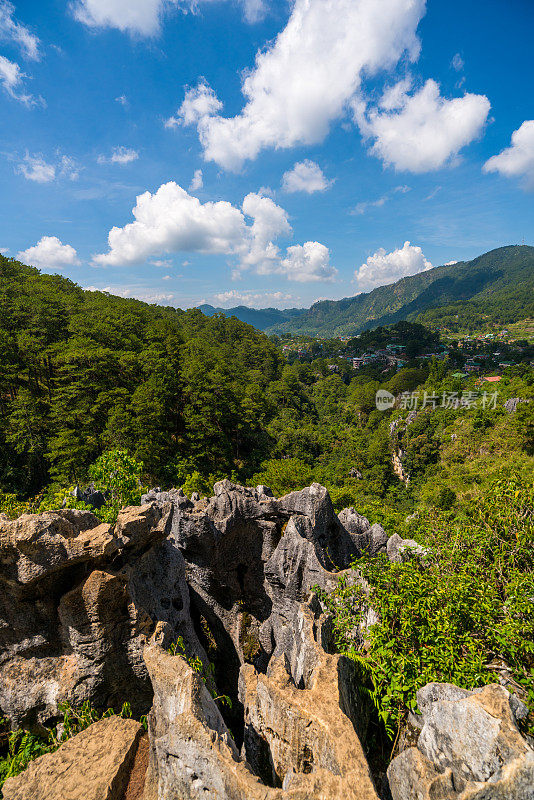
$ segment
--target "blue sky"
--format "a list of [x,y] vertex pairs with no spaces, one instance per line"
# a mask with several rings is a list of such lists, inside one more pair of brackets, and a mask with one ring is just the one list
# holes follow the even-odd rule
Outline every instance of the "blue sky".
[[216,305],[303,306],[319,298],[348,296],[449,261],[469,259],[496,246],[532,241],[534,206],[533,4],[528,0],[297,0],[291,3],[261,0],[24,0],[12,3],[0,0],[0,250],[49,272],[60,272],[84,286],[187,308],[205,301]]

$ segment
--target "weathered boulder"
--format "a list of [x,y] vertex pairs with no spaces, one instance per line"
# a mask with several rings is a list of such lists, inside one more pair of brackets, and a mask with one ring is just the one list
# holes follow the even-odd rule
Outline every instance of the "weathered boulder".
[[122,800],[135,754],[143,731],[142,726],[134,720],[113,716],[95,723],[63,744],[57,751],[42,756],[30,763],[26,770],[19,775],[6,781],[2,789],[4,800]]
[[525,706],[496,683],[471,692],[449,684],[434,684],[423,687],[417,694],[421,717],[421,730],[416,747],[408,748],[393,760],[387,772],[393,800],[403,800],[407,797],[424,798],[442,798],[446,800],[491,800],[498,798],[512,800],[532,800],[534,796],[534,752],[517,729],[516,720],[525,714]]
[[429,551],[413,539],[403,539],[397,534],[395,534],[387,540],[387,551],[388,557],[391,562],[402,563],[407,561],[415,557],[419,558],[423,560],[428,555]]
[[78,564],[103,561],[112,557],[118,550],[118,544],[112,533],[110,524],[102,523],[90,512],[68,509],[63,509],[58,511],[47,512],[41,515],[25,514],[14,520],[3,521],[0,525],[0,564],[2,581],[20,586],[29,586]]
[[[14,727],[37,727],[58,715],[58,704],[66,699],[77,705],[87,699],[99,706],[119,707],[127,699],[138,712],[149,710],[152,691],[142,656],[143,647],[156,622],[163,620],[191,640],[196,639],[188,612],[186,622],[177,607],[188,610],[188,593],[181,555],[173,548],[175,571],[164,582],[155,564],[165,565],[166,541],[172,521],[173,505],[153,505],[123,510],[114,526],[102,524],[91,513],[67,509],[38,515],[24,515],[16,520],[0,522],[0,709]],[[162,593],[169,590],[169,609],[164,609]]]
[[207,797],[217,800],[320,800],[378,800],[360,742],[351,719],[359,720],[360,702],[350,679],[351,666],[338,656],[327,656],[312,637],[315,617],[304,605],[295,623],[300,629],[305,680],[299,689],[279,658],[272,658],[267,675],[257,673],[252,665],[245,664],[241,669],[240,692],[245,709],[245,740],[241,757],[217,706],[199,677],[182,658],[171,656],[152,643],[145,650],[145,658],[154,688],[154,704],[149,716],[150,759],[145,786],[144,800],[190,800]]

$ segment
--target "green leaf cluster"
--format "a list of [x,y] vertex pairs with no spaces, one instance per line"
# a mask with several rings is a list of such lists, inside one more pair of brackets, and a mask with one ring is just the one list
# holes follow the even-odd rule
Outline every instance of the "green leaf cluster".
[[[425,559],[411,558],[403,563],[390,563],[385,555],[359,558],[353,566],[370,583],[370,595],[342,579],[332,594],[321,597],[332,614],[337,649],[358,662],[366,672],[373,702],[389,736],[393,739],[408,710],[416,711],[416,690],[430,681],[450,682],[466,688],[472,688],[506,678],[510,690],[518,692],[534,712],[534,616],[532,612],[534,593],[534,487],[520,476],[511,475],[493,482],[482,499],[464,505],[453,513],[434,510],[420,516],[410,533],[430,550]],[[366,609],[370,606],[378,613],[379,621],[367,629],[363,627]]]

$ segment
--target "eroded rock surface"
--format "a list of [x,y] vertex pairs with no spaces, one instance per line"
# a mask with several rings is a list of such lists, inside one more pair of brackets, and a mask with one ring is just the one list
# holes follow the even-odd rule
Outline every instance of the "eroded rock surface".
[[[142,656],[143,647],[157,620],[177,619],[178,613],[161,607],[162,592],[166,587],[159,570],[169,559],[167,543],[174,506],[150,504],[142,507],[124,509],[114,526],[102,524],[91,513],[67,509],[0,522],[0,708],[15,727],[34,727],[56,717],[59,703],[66,700],[78,706],[87,699],[99,707],[119,707],[128,699],[138,714],[150,707],[152,691]],[[182,557],[173,548],[172,559],[174,568],[168,579],[182,585],[172,590],[176,606],[179,593],[182,606],[187,609],[189,600]],[[188,619],[184,633],[193,627]]]
[[419,690],[417,697],[421,715],[419,723],[421,728],[416,747],[409,747],[393,760],[387,771],[393,800],[403,800],[408,797],[448,800],[527,800],[534,798],[534,753],[518,730],[517,720],[525,716],[526,707],[497,683],[471,692],[449,684],[431,683]]
[[66,742],[55,752],[41,756],[30,764],[23,773],[6,781],[2,789],[4,800],[122,800],[139,741],[143,733],[141,725],[135,721],[114,716],[99,721]]
[[[369,709],[359,692],[354,662],[332,653],[332,621],[321,605],[314,589],[332,590],[343,570],[348,584],[359,584],[366,595],[370,589],[350,563],[361,553],[384,554],[396,561],[429,555],[415,542],[391,536],[350,507],[336,516],[327,490],[316,484],[276,500],[267,486],[243,487],[224,480],[216,484],[214,498],[186,497],[182,490],[150,490],[140,507],[123,509],[114,525],[101,524],[92,513],[67,510],[0,520],[0,711],[16,727],[36,728],[57,719],[62,700],[78,706],[87,699],[100,710],[129,701],[136,715],[149,711],[149,761],[143,800],[378,800],[364,752]],[[499,686],[470,692],[444,684],[430,684],[417,695],[421,714],[413,719],[415,734],[388,770],[394,800],[532,800],[533,754],[515,724],[526,709]],[[39,759],[24,780],[46,782],[45,773],[66,775],[79,754],[79,736],[50,760]],[[101,775],[114,759],[104,753],[102,766],[87,760],[88,775],[102,793]],[[378,619],[370,605],[354,633],[356,647],[364,645],[366,627]],[[86,779],[72,768],[86,799],[116,796],[89,793]],[[22,791],[5,797],[42,797],[21,780]],[[62,800],[77,800],[66,788]],[[229,695],[232,705],[221,702],[220,695]],[[144,774],[133,782],[142,787]]]
[[315,615],[303,604],[294,622],[298,630],[292,638],[301,640],[301,670],[308,682],[297,687],[287,666],[277,656],[271,659],[267,675],[259,673],[249,664],[242,665],[240,677],[240,694],[245,710],[245,739],[240,754],[216,704],[198,676],[180,656],[171,656],[153,643],[145,649],[145,657],[154,687],[154,704],[149,716],[150,760],[146,781],[144,800],[196,800],[207,797],[217,800],[320,800],[378,800],[359,738],[351,721],[341,708],[362,719],[366,716],[351,680],[350,666],[341,657],[327,655],[313,638]]

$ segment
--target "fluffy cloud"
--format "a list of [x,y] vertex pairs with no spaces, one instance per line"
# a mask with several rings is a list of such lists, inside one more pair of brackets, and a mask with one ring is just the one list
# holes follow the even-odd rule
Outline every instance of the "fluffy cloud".
[[225,307],[229,307],[241,304],[253,307],[280,306],[287,307],[287,302],[297,300],[293,295],[279,291],[275,292],[256,292],[252,290],[230,290],[213,295],[215,302]]
[[[415,32],[425,9],[425,0],[356,0],[295,0],[288,23],[271,46],[258,52],[256,56],[255,68],[247,73],[241,89],[247,101],[241,113],[231,119],[219,116],[213,98],[209,112],[188,118],[191,123],[196,122],[206,158],[230,169],[238,169],[246,159],[253,159],[264,148],[288,148],[296,145],[317,143],[325,137],[332,121],[342,116],[349,101],[358,93],[362,74],[372,75],[384,68],[392,68],[405,52],[411,60],[417,57],[420,46]],[[206,94],[204,83],[201,93]]]
[[113,27],[125,32],[135,33],[145,36],[151,36],[157,34],[160,28],[160,20],[165,3],[161,0],[79,0],[71,5],[75,18],[89,27]]
[[311,160],[305,159],[304,161],[296,163],[292,169],[284,173],[282,181],[283,189],[288,193],[303,191],[309,194],[316,192],[321,192],[326,190],[333,184],[332,180],[327,179],[319,165]]
[[122,146],[118,146],[112,149],[111,156],[99,155],[97,161],[101,164],[113,164],[126,165],[138,159],[140,154],[136,150]]
[[[100,28],[109,27],[118,29],[123,32],[149,37],[157,35],[160,31],[162,17],[166,11],[176,7],[186,11],[196,11],[199,5],[204,2],[214,2],[214,0],[73,0],[70,7],[76,19],[86,25],[93,28]],[[245,17],[250,22],[255,22],[263,16],[265,9],[263,0],[241,0]]]
[[402,248],[386,253],[385,249],[381,248],[371,256],[355,272],[356,281],[361,289],[370,290],[376,287],[393,283],[400,279],[432,268],[432,264],[425,258],[421,248],[406,241]]
[[40,56],[39,51],[39,38],[33,34],[23,25],[15,20],[13,17],[15,9],[13,4],[5,0],[0,0],[0,40],[5,40],[12,41],[20,47],[22,53],[27,59],[38,60]]
[[485,172],[497,172],[506,177],[516,177],[524,179],[525,187],[534,190],[534,120],[527,120],[512,134],[510,146],[488,160],[483,167]]
[[194,173],[189,189],[191,191],[196,191],[203,187],[203,174],[202,169],[197,169]]
[[328,248],[321,243],[309,241],[301,245],[292,246],[287,248],[287,257],[281,263],[282,271],[288,279],[300,282],[333,281],[338,272],[330,263],[330,256]]
[[222,109],[223,105],[216,96],[214,91],[209,87],[205,81],[201,81],[197,86],[187,89],[182,103],[175,116],[172,116],[166,120],[165,126],[169,128],[177,127],[181,125],[190,125],[199,123],[201,120],[216,114]]
[[58,177],[63,177],[72,180],[77,180],[79,176],[79,168],[75,160],[68,156],[58,154],[56,163],[49,163],[45,161],[42,155],[30,155],[27,151],[24,158],[16,167],[16,171],[27,179],[39,183],[48,183],[53,181]]
[[176,252],[193,252],[233,256],[238,265],[238,273],[251,269],[258,274],[283,274],[290,280],[303,281],[329,280],[337,273],[329,264],[329,253],[327,248],[316,242],[308,242],[301,246],[289,247],[284,257],[274,241],[281,236],[292,234],[287,213],[270,198],[258,193],[250,193],[244,198],[241,210],[226,201],[202,203],[173,181],[161,186],[154,194],[147,192],[137,197],[133,213],[135,220],[122,228],[113,227],[108,236],[109,253],[94,255],[93,262],[101,266],[116,266],[140,263],[150,257]]
[[95,256],[94,263],[111,266],[140,263],[150,256],[180,251],[233,254],[238,252],[242,246],[246,228],[242,212],[226,201],[201,203],[173,181],[162,185],[153,195],[148,191],[138,197],[133,213],[135,221],[122,228],[113,227],[108,236],[109,253]]
[[80,263],[75,249],[69,245],[64,245],[56,236],[43,236],[36,245],[18,253],[16,258],[22,262],[43,269],[51,269],[60,270],[66,267],[79,265]]
[[27,76],[21,71],[19,65],[0,55],[0,84],[10,97],[21,102],[29,107],[40,103],[45,104],[41,97],[37,99],[31,95],[23,91],[23,86],[24,80]]
[[56,176],[56,167],[52,164],[47,163],[42,157],[38,155],[32,156],[27,152],[24,159],[17,167],[17,171],[27,179],[39,183],[47,183],[53,181]]
[[355,105],[355,116],[364,136],[375,139],[371,151],[387,165],[403,171],[418,173],[436,170],[453,161],[461,149],[479,136],[483,129],[490,109],[490,102],[485,95],[466,94],[462,97],[449,100],[441,97],[439,86],[435,81],[429,79],[420,90],[409,96],[404,90],[396,98],[396,108],[392,104],[392,94],[388,98],[388,110],[372,109],[366,112],[362,105]]

